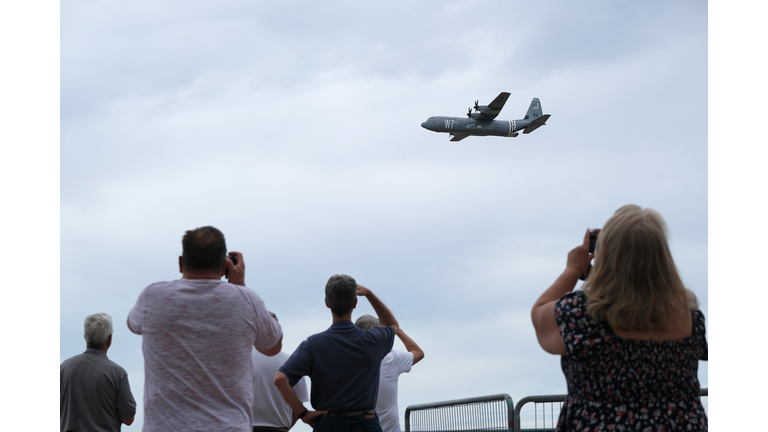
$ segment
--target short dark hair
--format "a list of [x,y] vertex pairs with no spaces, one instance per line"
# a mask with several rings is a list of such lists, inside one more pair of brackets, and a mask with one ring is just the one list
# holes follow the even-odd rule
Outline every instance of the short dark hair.
[[210,226],[206,226],[186,231],[182,239],[182,245],[183,249],[182,258],[184,268],[203,270],[216,269],[220,269],[224,263],[226,257],[227,249],[225,239],[223,233],[214,227]]
[[357,283],[353,277],[346,275],[340,275],[336,274],[329,279],[326,285],[325,292],[325,299],[333,314],[339,318],[351,312],[354,306],[357,295]]

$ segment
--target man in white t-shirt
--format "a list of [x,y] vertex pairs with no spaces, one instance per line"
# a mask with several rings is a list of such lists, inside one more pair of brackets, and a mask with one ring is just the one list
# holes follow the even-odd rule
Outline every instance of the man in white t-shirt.
[[[398,398],[398,379],[400,374],[410,372],[412,366],[424,358],[424,352],[400,327],[396,333],[406,347],[407,353],[393,349],[381,362],[380,377],[377,402],[375,408],[383,432],[401,432],[399,421],[399,415],[397,402]],[[364,330],[380,326],[379,319],[370,315],[363,315],[356,320],[355,325]]]
[[[218,229],[208,226],[187,231],[182,239],[183,255],[178,258],[182,279],[152,284],[143,290],[128,316],[128,327],[134,333],[142,335],[145,374],[144,393],[144,419],[143,432],[191,431],[246,432],[251,430],[253,392],[251,354],[254,347],[269,357],[275,355],[282,349],[282,331],[280,325],[272,318],[260,297],[252,290],[244,286],[244,265],[242,253],[229,252],[236,260],[228,258],[224,236]],[[220,280],[225,274],[230,282]]]
[[[253,383],[254,393],[252,410],[253,414],[252,422],[253,426],[253,432],[268,431],[286,432],[293,427],[299,417],[284,400],[279,390],[274,384],[274,376],[285,361],[289,358],[289,354],[282,351],[274,356],[268,357],[253,349],[252,354]],[[297,397],[302,403],[309,401],[309,397],[305,377],[301,377],[294,387]],[[279,321],[274,313],[269,312],[274,320]]]

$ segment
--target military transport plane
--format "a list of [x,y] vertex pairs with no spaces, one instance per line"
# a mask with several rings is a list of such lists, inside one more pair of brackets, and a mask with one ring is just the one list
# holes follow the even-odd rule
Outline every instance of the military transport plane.
[[495,120],[511,93],[502,92],[487,106],[478,105],[479,101],[475,101],[474,112],[469,108],[466,119],[457,117],[446,117],[440,116],[430,117],[420,125],[426,129],[436,132],[445,132],[450,134],[450,141],[459,141],[469,136],[496,136],[517,137],[520,131],[527,134],[544,125],[551,114],[543,114],[538,97],[533,99],[524,119],[504,121]]

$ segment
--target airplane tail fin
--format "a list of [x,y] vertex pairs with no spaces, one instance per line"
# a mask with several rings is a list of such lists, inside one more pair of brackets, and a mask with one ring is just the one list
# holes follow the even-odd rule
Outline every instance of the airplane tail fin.
[[542,117],[543,113],[540,102],[538,98],[533,98],[529,108],[524,119],[529,120],[535,120]]
[[532,132],[541,126],[545,125],[547,120],[550,116],[550,114],[547,114],[540,117],[533,121],[530,125],[525,128],[523,132],[524,134],[528,134]]

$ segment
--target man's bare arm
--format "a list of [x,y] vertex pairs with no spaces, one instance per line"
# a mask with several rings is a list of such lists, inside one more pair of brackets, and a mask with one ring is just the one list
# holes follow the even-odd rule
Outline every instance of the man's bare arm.
[[[277,387],[285,401],[293,411],[293,415],[297,417],[300,414],[306,409],[302,402],[298,398],[293,387],[290,384],[290,382],[286,375],[279,371],[275,374],[274,383]],[[301,419],[305,423],[313,427],[315,420],[319,416],[327,413],[327,411],[312,411],[308,410],[307,414]]]
[[134,419],[134,417],[130,417],[132,418],[122,419],[121,418],[121,422],[126,425],[129,426],[133,423]]
[[399,325],[393,314],[384,303],[380,301],[376,295],[372,291],[365,287],[357,284],[358,296],[365,296],[373,308],[377,315],[382,326],[392,326],[396,331],[399,329]]
[[407,351],[413,355],[413,365],[414,365],[424,358],[425,355],[422,349],[400,328],[397,329],[397,335],[401,340],[405,346]]

